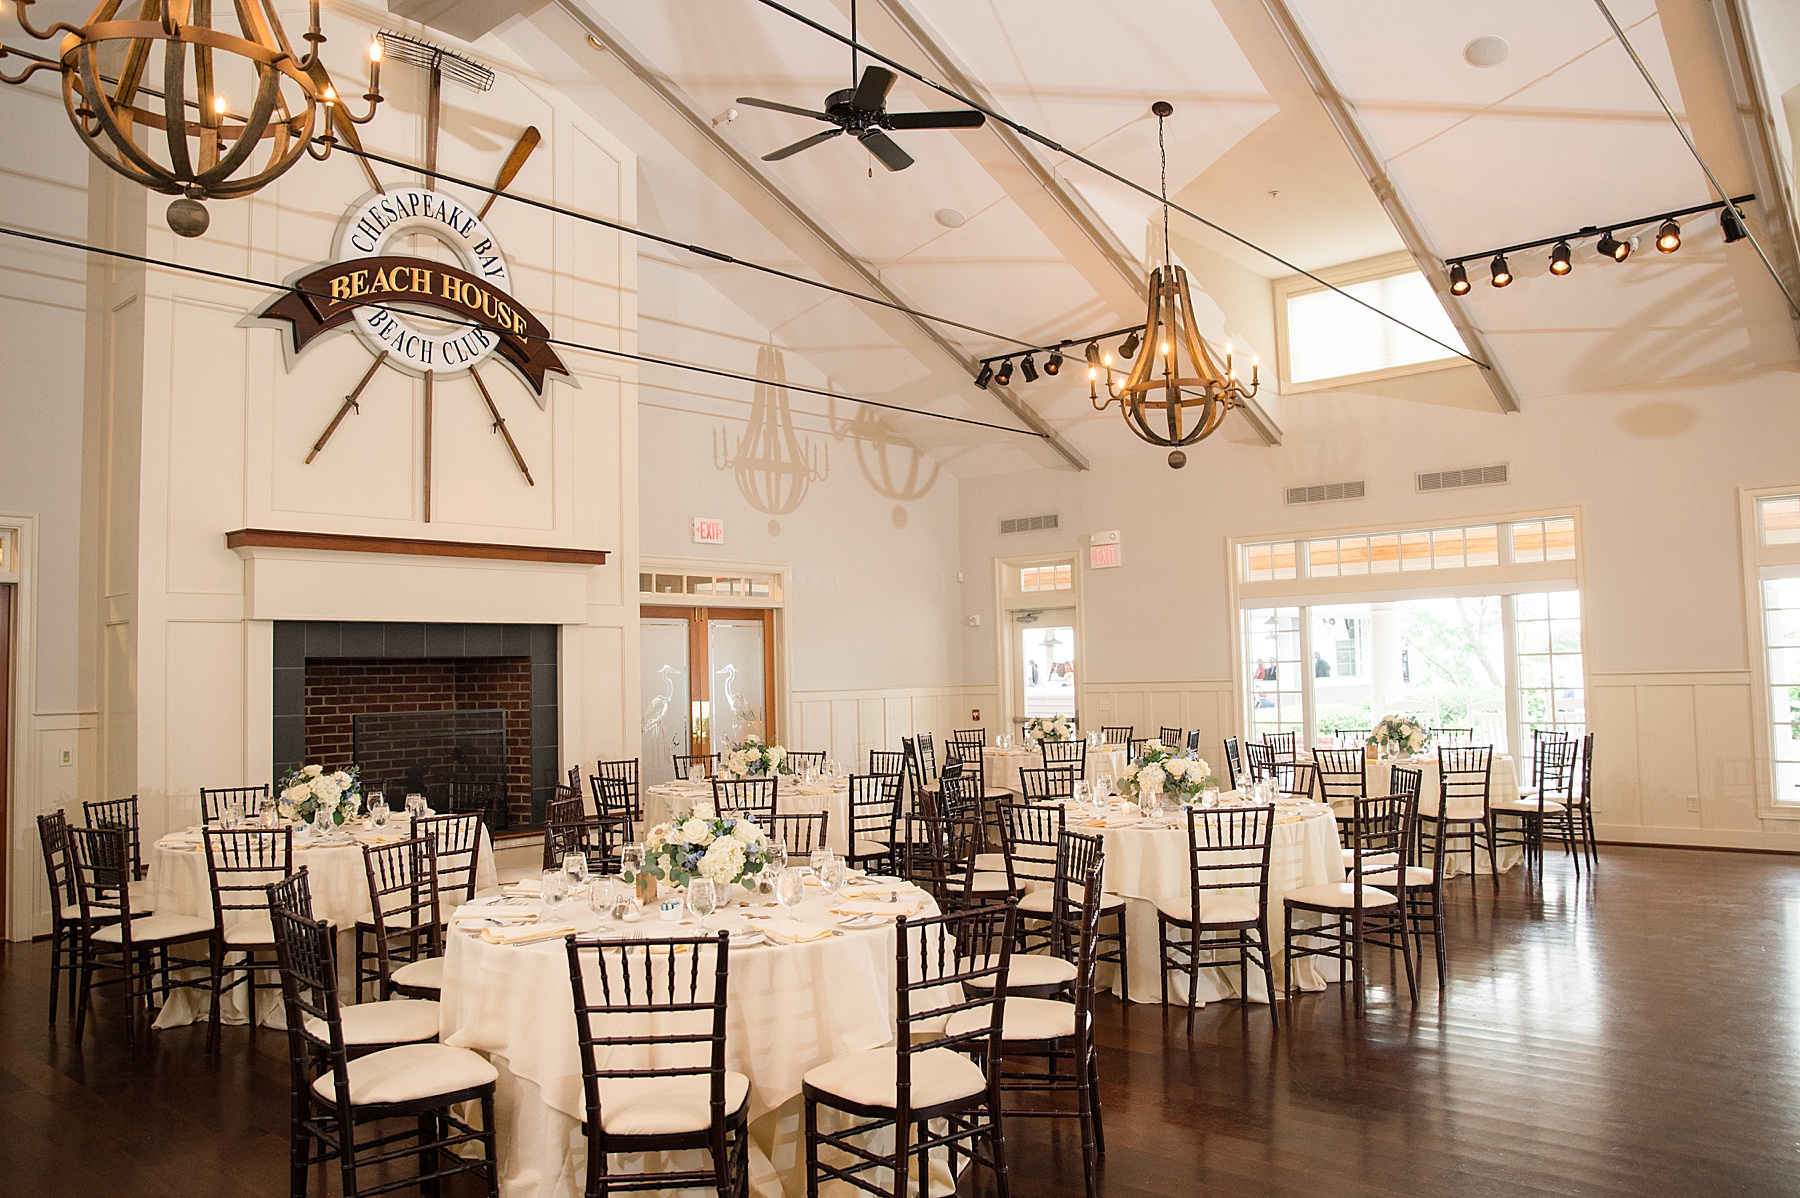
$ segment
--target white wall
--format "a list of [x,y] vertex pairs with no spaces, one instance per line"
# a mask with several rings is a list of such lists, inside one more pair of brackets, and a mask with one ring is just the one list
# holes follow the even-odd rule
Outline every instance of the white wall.
[[[787,568],[790,582],[784,615],[790,706],[781,738],[795,748],[822,749],[865,763],[867,748],[896,746],[900,735],[948,727],[960,687],[958,490],[954,479],[855,406],[788,391],[792,441],[780,434],[752,449],[742,471],[723,465],[738,453],[754,414],[757,386],[646,365],[641,378],[639,462],[643,553],[701,560],[746,561]],[[829,389],[828,381],[700,277],[657,252],[640,257],[641,346],[645,354],[721,366],[751,375],[769,368],[772,347],[790,382]],[[823,478],[775,483],[777,459],[792,459],[795,446]],[[690,522],[695,515],[724,519],[724,546],[693,545]],[[765,387],[762,416],[777,435],[784,426],[774,388]]]
[[[1756,818],[1748,641],[1745,627],[1735,488],[1800,483],[1794,374],[1769,370],[1742,378],[1689,382],[1651,393],[1594,393],[1535,400],[1514,417],[1332,391],[1286,401],[1284,445],[1267,450],[1216,439],[1190,451],[1187,469],[1172,472],[1154,448],[1098,463],[1089,475],[1052,470],[963,482],[963,538],[968,612],[992,613],[993,558],[1076,546],[1091,531],[1122,530],[1123,568],[1083,572],[1084,714],[1094,721],[1201,726],[1210,745],[1240,723],[1233,676],[1236,622],[1229,606],[1226,537],[1293,534],[1344,527],[1427,525],[1543,508],[1580,508],[1585,522],[1585,618],[1590,722],[1597,735],[1597,818],[1613,838],[1800,847],[1795,823]],[[1415,472],[1499,463],[1511,464],[1511,485],[1418,495]],[[969,687],[997,692],[995,637],[986,627],[964,630],[963,653]],[[1364,500],[1287,508],[1284,487],[1361,479],[1368,484]],[[1058,511],[1061,531],[1000,537],[1001,517]]]

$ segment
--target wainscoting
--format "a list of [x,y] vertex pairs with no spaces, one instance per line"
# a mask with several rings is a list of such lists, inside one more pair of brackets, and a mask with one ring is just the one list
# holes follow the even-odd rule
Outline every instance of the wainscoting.
[[1223,738],[1238,731],[1239,722],[1233,683],[1229,679],[1173,682],[1088,682],[1082,686],[1082,722],[1085,731],[1107,726],[1130,725],[1137,737],[1155,737],[1162,726],[1179,727],[1186,732],[1201,731],[1201,755],[1223,777]]
[[[20,744],[10,816],[9,894],[7,938],[17,940],[48,934],[51,927],[50,903],[35,817],[62,808],[68,812],[72,823],[84,823],[80,804],[97,796],[98,712],[35,712],[28,718],[26,744]],[[69,764],[63,764],[63,753],[69,753]]]
[[[997,727],[997,710],[989,701],[992,691],[973,693],[962,687],[927,687],[837,691],[793,691],[790,696],[790,720],[778,739],[788,748],[807,751],[828,750],[830,755],[859,772],[867,771],[869,750],[899,750],[902,737],[925,732],[944,739],[953,729],[980,726],[990,729],[990,742]],[[970,721],[970,711],[979,707],[983,718],[978,725]]]

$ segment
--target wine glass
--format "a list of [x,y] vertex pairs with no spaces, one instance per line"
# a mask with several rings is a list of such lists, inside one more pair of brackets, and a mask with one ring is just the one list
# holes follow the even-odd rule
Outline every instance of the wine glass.
[[645,846],[640,843],[630,843],[621,846],[619,855],[621,874],[629,877],[634,876],[642,870],[645,862]]
[[823,881],[822,871],[835,855],[832,849],[827,845],[821,845],[813,850],[810,857],[810,864],[815,877]]
[[1139,804],[1142,821],[1149,825],[1159,825],[1162,821],[1162,798],[1161,791],[1147,788],[1140,791]]
[[784,869],[778,876],[776,888],[776,901],[782,909],[790,912],[805,900],[805,886],[803,874],[797,869]]
[[560,869],[548,869],[541,872],[540,893],[547,914],[554,916],[559,913],[568,896],[569,877]]
[[686,894],[687,904],[690,911],[698,916],[702,930],[706,930],[706,920],[716,908],[718,895],[715,881],[706,877],[695,877],[689,881]]
[[388,822],[390,815],[390,811],[383,792],[377,790],[369,793],[368,811],[370,822],[373,827],[384,827]]
[[229,830],[237,828],[242,824],[244,815],[242,801],[233,797],[222,805],[219,814],[219,821],[221,828]]
[[426,808],[426,800],[424,795],[417,793],[408,793],[405,798],[405,808],[411,818],[415,820],[423,816]]
[[1097,802],[1107,799],[1113,794],[1114,780],[1110,774],[1102,772],[1095,778],[1094,787]]
[[588,874],[588,862],[584,853],[576,851],[565,853],[562,862],[562,869],[567,879],[569,890],[571,894],[586,881]]
[[613,913],[617,898],[618,887],[614,879],[602,875],[593,879],[587,893],[587,902],[590,911],[604,921],[610,918],[616,918]]
[[1092,784],[1084,779],[1076,779],[1073,785],[1072,799],[1078,809],[1087,810],[1091,808],[1093,789]]
[[777,839],[769,842],[767,852],[772,869],[777,876],[788,868],[789,853],[785,842]]
[[834,855],[823,864],[819,879],[830,896],[834,901],[839,897],[848,880],[848,867],[841,857]]

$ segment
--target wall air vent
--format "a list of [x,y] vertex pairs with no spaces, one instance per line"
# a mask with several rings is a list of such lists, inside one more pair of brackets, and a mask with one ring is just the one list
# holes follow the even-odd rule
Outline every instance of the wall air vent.
[[1416,488],[1418,492],[1431,492],[1449,489],[1506,484],[1509,480],[1509,467],[1506,463],[1488,466],[1416,474]]
[[1055,514],[1034,515],[1034,516],[1005,519],[1000,522],[1001,535],[1059,529],[1059,516]]
[[1365,496],[1365,482],[1355,481],[1286,488],[1286,504],[1292,505],[1361,498]]

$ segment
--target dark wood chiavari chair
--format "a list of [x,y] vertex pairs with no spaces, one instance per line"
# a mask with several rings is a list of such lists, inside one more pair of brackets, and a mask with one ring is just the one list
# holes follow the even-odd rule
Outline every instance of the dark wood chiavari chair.
[[785,765],[793,774],[798,774],[804,767],[809,765],[816,770],[823,770],[827,755],[826,751],[789,751],[786,758]]
[[476,813],[420,817],[413,822],[413,834],[428,838],[433,846],[438,874],[440,895],[445,906],[452,908],[473,901],[477,891],[482,837],[482,821]]
[[1473,747],[1446,747],[1438,749],[1440,794],[1436,810],[1438,821],[1436,851],[1453,851],[1455,841],[1468,841],[1471,878],[1477,872],[1478,854],[1477,835],[1486,839],[1494,885],[1498,890],[1499,882],[1493,816],[1490,810],[1492,750],[1490,746]]
[[211,1007],[208,1019],[208,1052],[216,1052],[219,1042],[224,994],[242,985],[247,989],[248,1022],[253,1033],[261,1019],[257,1001],[257,973],[276,966],[274,936],[268,917],[266,885],[293,874],[293,827],[277,828],[206,828],[204,838],[213,913],[210,938]]
[[[1008,1193],[1000,1087],[1001,1036],[1007,997],[1015,912],[1010,905],[977,907],[917,920],[896,921],[896,1034],[891,1046],[847,1054],[808,1071],[802,1079],[808,1194],[816,1194],[823,1182],[844,1182],[864,1192],[904,1198],[915,1167],[919,1178],[929,1177],[932,1152],[949,1154],[952,1176],[961,1176],[965,1161],[989,1168],[1002,1198]],[[892,1127],[887,1154],[870,1152],[865,1136]],[[821,1125],[820,1107],[840,1113],[830,1130]],[[985,1047],[980,1065],[967,1056],[979,1046]],[[971,1027],[966,1012],[983,1012]]]
[[1469,745],[1472,741],[1475,730],[1471,727],[1429,727],[1427,731],[1431,741],[1439,745]]
[[1025,801],[1000,801],[998,809],[1008,890],[1019,896],[1019,947],[1023,952],[1050,946],[1055,942],[1052,920],[1058,844],[1065,827],[1065,809],[1059,804]]
[[1594,734],[1586,733],[1581,739],[1579,762],[1568,804],[1567,831],[1576,837],[1593,866],[1597,866],[1598,860],[1593,818],[1592,794],[1592,779]]
[[1334,735],[1339,748],[1354,748],[1361,749],[1367,746],[1369,738],[1372,733],[1372,727],[1341,729]]
[[[626,814],[635,822],[642,822],[643,814],[640,781],[640,759],[598,760],[596,777],[609,783],[609,809],[596,814]],[[622,793],[623,804],[619,801]]]
[[900,751],[869,750],[869,774],[877,776],[902,776],[906,768],[905,753]]
[[1316,763],[1312,762],[1275,763],[1273,770],[1279,792],[1292,798],[1317,799],[1318,777]]
[[69,998],[72,1003],[78,993],[82,956],[80,902],[65,812],[60,808],[54,812],[38,816],[37,821],[51,904],[52,929],[49,1022],[53,1027],[56,1021],[60,981],[67,977]]
[[851,775],[848,781],[848,809],[850,820],[847,861],[855,869],[897,876],[903,868],[899,846],[899,823],[902,778],[898,775]]
[[244,818],[249,819],[259,814],[270,801],[270,787],[268,783],[257,786],[218,788],[199,788],[202,824],[217,823],[225,806],[234,801],[241,805]]
[[578,791],[571,793],[559,785],[554,796],[546,806],[545,820],[546,826],[579,822],[586,818],[586,805]]
[[[1376,871],[1365,875],[1364,882],[1381,890],[1400,891],[1407,905],[1407,920],[1413,936],[1413,951],[1422,971],[1423,940],[1428,935],[1433,941],[1439,990],[1443,988],[1446,970],[1446,945],[1444,919],[1443,889],[1445,854],[1435,854],[1429,867],[1420,863],[1419,808],[1423,770],[1397,766],[1392,771],[1392,796],[1405,802],[1407,826],[1413,829],[1405,847],[1403,871],[1395,865],[1386,865],[1374,854],[1363,861],[1364,868]],[[1378,928],[1371,936],[1391,948],[1397,948],[1389,933]],[[1347,851],[1346,872],[1356,868],[1355,855]]]
[[1103,725],[1101,729],[1104,743],[1111,746],[1125,744],[1133,738],[1134,726],[1109,726]]
[[1265,734],[1262,739],[1263,744],[1271,749],[1277,762],[1290,763],[1297,760],[1297,748],[1298,734],[1294,732],[1275,732]]
[[[1417,984],[1407,906],[1394,891],[1382,889],[1368,882],[1382,867],[1391,872],[1404,857],[1411,831],[1406,818],[1407,800],[1397,795],[1359,799],[1354,816],[1359,826],[1355,860],[1347,882],[1314,884],[1291,891],[1284,897],[1284,940],[1287,969],[1287,1000],[1292,1003],[1295,992],[1295,973],[1298,962],[1309,957],[1324,957],[1346,966],[1359,1018],[1364,1012],[1364,949],[1370,943],[1398,949],[1402,955],[1410,998],[1417,1004]],[[1318,925],[1296,928],[1293,921],[1297,911],[1323,919]]]
[[[1002,1024],[1000,1083],[1003,1103],[1007,1094],[1045,1095],[1045,1099],[1027,1104],[1006,1104],[1003,1115],[1008,1118],[1078,1118],[1087,1198],[1095,1198],[1098,1157],[1105,1152],[1093,1016],[1101,942],[1098,929],[1104,897],[1101,885],[1103,854],[1098,838],[1063,832],[1062,841],[1086,842],[1084,853],[1072,845],[1059,845],[1055,853],[1058,862],[1070,862],[1059,884],[1064,892],[1057,906],[1057,938],[1076,965],[1072,1000],[1008,996]],[[947,1029],[952,1034],[975,1027],[989,1016],[978,1008],[953,1017]],[[1074,1110],[1058,1105],[1058,1095],[1074,1094]]]
[[1532,775],[1535,781],[1531,794],[1513,798],[1505,795],[1489,797],[1490,816],[1512,816],[1519,821],[1514,829],[1496,824],[1493,835],[1495,844],[1502,849],[1513,846],[1521,847],[1527,868],[1536,863],[1541,875],[1543,842],[1547,832],[1558,837],[1580,874],[1583,856],[1569,811],[1575,800],[1577,768],[1581,745],[1571,737],[1543,737],[1535,742]]
[[1223,742],[1228,771],[1230,789],[1237,790],[1244,772],[1239,738],[1235,736],[1225,737]]
[[499,827],[505,825],[506,789],[502,783],[456,780],[448,784],[446,800],[448,814],[473,815],[484,823]]
[[902,737],[902,753],[905,776],[912,789],[913,807],[922,807],[931,802],[937,788],[937,778],[934,771],[928,771],[916,737]]
[[601,819],[585,819],[545,826],[543,869],[559,869],[569,854],[580,854],[586,862],[589,875],[610,875],[619,872],[622,847],[633,842],[633,824],[629,819],[608,817]]
[[1196,729],[1188,733],[1186,739],[1186,747],[1188,751],[1198,753],[1202,740],[1202,734],[1200,730]]
[[637,811],[631,787],[623,778],[594,775],[589,778],[594,817],[602,819],[622,819],[635,822],[641,820],[641,812]]
[[[1201,968],[1227,964],[1215,955],[1235,952],[1240,972],[1240,998],[1248,1008],[1248,971],[1253,964],[1263,973],[1273,1025],[1278,1027],[1268,929],[1269,860],[1275,809],[1272,805],[1246,808],[1186,810],[1190,891],[1183,901],[1158,903],[1158,932],[1163,1006],[1168,1006],[1170,971],[1185,973],[1188,982],[1187,1029],[1191,1035]],[[1185,932],[1186,940],[1175,938],[1174,932]]]
[[1277,758],[1273,747],[1265,743],[1252,742],[1244,746],[1248,764],[1248,780],[1253,783],[1274,777]]
[[1058,767],[1073,767],[1077,777],[1086,777],[1087,744],[1083,738],[1067,741],[1039,741],[1038,746],[1043,767],[1047,769]]
[[[471,1050],[432,1043],[406,1043],[352,1058],[347,1012],[339,1002],[333,927],[271,904],[271,918],[281,976],[289,1044],[292,1097],[290,1120],[290,1185],[297,1198],[306,1194],[309,1167],[337,1162],[344,1198],[363,1198],[416,1184],[426,1193],[436,1192],[442,1180],[464,1172],[483,1175],[490,1198],[499,1198],[494,1096],[498,1073],[492,1064]],[[420,1174],[412,1180],[392,1181],[394,1161],[417,1160]],[[478,1102],[481,1118],[473,1123],[457,1116],[458,1104]],[[371,1139],[358,1136],[363,1126],[386,1122]],[[396,1131],[389,1121],[399,1121],[417,1131]],[[466,1155],[471,1144],[481,1148],[478,1158]],[[381,1171],[365,1183],[362,1173],[377,1169]]]
[[566,789],[579,795],[581,788],[581,766],[577,764],[569,767],[567,773]]
[[708,754],[674,754],[671,759],[675,778],[679,780],[692,780],[695,767],[701,767],[699,776],[704,778],[716,775],[718,764],[718,756],[715,752]]
[[1128,761],[1135,761],[1142,757],[1151,738],[1131,738],[1126,743],[1126,755]]
[[[207,980],[178,981],[172,970],[207,969],[206,958],[177,958],[173,951],[189,944],[197,948],[211,937],[211,924],[204,918],[156,912],[144,913],[133,908],[128,836],[122,828],[66,828],[80,912],[76,935],[81,954],[75,1040],[82,1043],[93,990],[114,984],[122,987],[126,1000],[128,1049],[136,1046],[140,1013],[147,1014],[157,996],[178,988],[205,989]],[[113,976],[96,981],[102,971]]]
[[929,893],[942,911],[957,911],[1003,899],[1011,892],[1006,873],[981,872],[976,866],[982,835],[980,806],[963,803],[953,789],[932,811],[904,816],[905,876]]
[[370,919],[358,923],[357,934],[356,988],[359,996],[367,983],[376,982],[382,999],[398,996],[438,999],[442,990],[444,933],[436,863],[431,841],[422,835],[391,844],[363,846],[371,908]]
[[1160,726],[1157,739],[1166,747],[1172,749],[1178,749],[1182,747],[1185,731],[1180,727]]
[[138,796],[134,794],[122,799],[83,802],[83,811],[88,826],[121,828],[127,831],[129,856],[134,881],[143,881],[148,872],[142,855]]
[[772,843],[782,844],[786,849],[790,860],[795,862],[808,857],[818,848],[829,844],[828,837],[829,811],[797,813],[779,813],[769,817],[766,830]]
[[[729,934],[722,931],[715,937],[652,939],[628,942],[567,939],[566,945],[583,1086],[587,1153],[586,1194],[593,1196],[632,1191],[705,1189],[725,1198],[748,1195],[748,1077],[726,1069],[726,1020],[729,967]],[[614,1173],[615,1157],[654,1158],[693,1149],[707,1153],[706,1167]]]
[[935,780],[939,770],[934,739],[931,733],[919,733],[914,737],[918,754],[928,780]]
[[777,811],[779,800],[779,777],[728,779],[713,778],[712,785],[715,809],[722,816],[747,817],[764,825]]
[[979,759],[982,751],[987,745],[987,730],[983,728],[953,730],[947,746],[956,751],[958,756],[969,757],[971,750],[974,757]]
[[1074,766],[1052,766],[1043,768],[1023,768],[1019,770],[1021,798],[1029,802],[1047,802],[1065,800],[1073,797],[1074,785],[1080,775]]
[[1320,800],[1337,809],[1349,810],[1356,800],[1367,795],[1367,756],[1361,748],[1320,748],[1314,750],[1312,755],[1317,774]]

